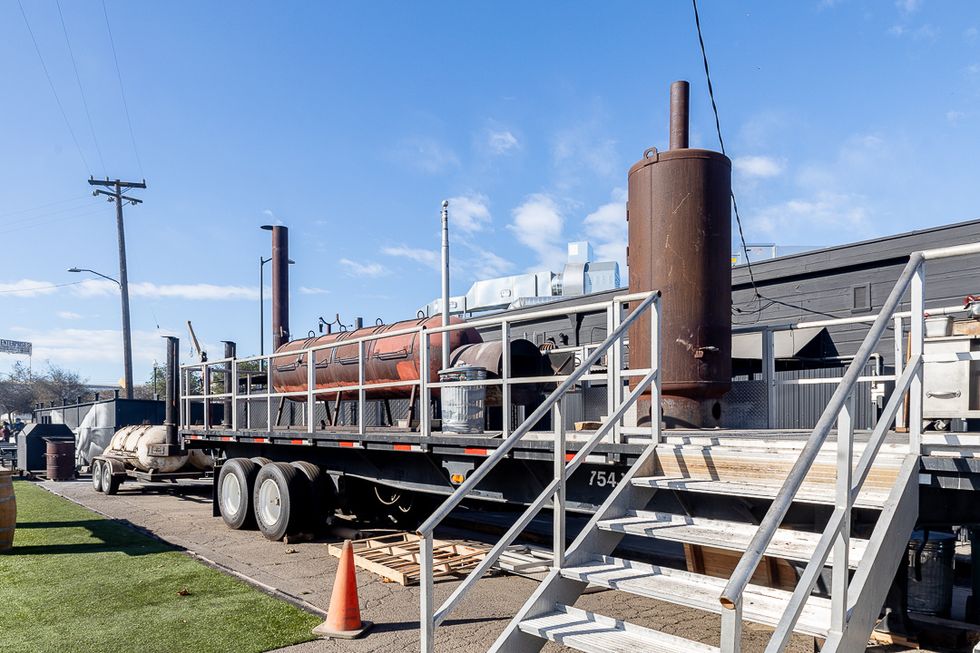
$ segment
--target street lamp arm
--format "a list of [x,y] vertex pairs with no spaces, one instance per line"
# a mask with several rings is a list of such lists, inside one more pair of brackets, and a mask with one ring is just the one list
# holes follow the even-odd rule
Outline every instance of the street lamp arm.
[[82,269],[74,267],[69,269],[68,268],[68,272],[78,273],[83,272],[88,272],[95,275],[120,285],[120,283],[117,279],[90,269]]

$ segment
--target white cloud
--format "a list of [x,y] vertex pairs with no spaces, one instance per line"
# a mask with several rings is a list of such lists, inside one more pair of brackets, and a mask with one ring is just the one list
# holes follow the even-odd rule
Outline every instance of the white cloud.
[[972,26],[964,30],[964,38],[968,41],[975,41],[979,33],[977,27]]
[[70,311],[58,311],[57,316],[63,319],[70,320],[75,320],[80,319],[84,316]]
[[769,178],[777,176],[783,172],[784,168],[784,163],[774,158],[766,156],[743,156],[735,159],[733,163],[736,172],[748,178]]
[[[150,282],[129,283],[130,296],[158,299],[163,298],[174,298],[190,300],[251,300],[259,297],[258,287],[208,284],[158,284]],[[74,292],[81,297],[88,297],[114,295],[119,292],[118,284],[105,280],[87,280],[73,287]]]
[[918,10],[921,6],[921,0],[896,0],[895,5],[904,13],[909,14]]
[[300,294],[311,295],[327,294],[331,292],[330,290],[322,288],[316,287],[300,286],[299,289]]
[[405,258],[437,270],[441,268],[441,255],[439,252],[422,248],[414,248],[404,245],[383,247],[382,252],[389,256]]
[[615,261],[620,264],[621,272],[625,271],[626,265],[627,228],[626,215],[626,193],[621,189],[615,189],[612,194],[612,201],[599,207],[594,211],[586,216],[583,222],[583,227],[587,236],[592,244],[598,259]]
[[767,207],[755,212],[748,221],[750,233],[767,237],[782,244],[810,242],[817,232],[825,235],[838,234],[837,240],[845,239],[854,240],[871,234],[871,210],[865,197],[857,194],[823,191],[804,198],[796,198]]
[[946,113],[946,118],[948,122],[952,125],[956,125],[964,118],[966,114],[964,112],[956,110],[951,110]]
[[379,277],[388,274],[388,269],[379,263],[361,263],[346,258],[342,258],[337,262],[344,268],[348,276],[359,277]]
[[515,235],[519,242],[535,251],[539,259],[537,266],[555,270],[565,262],[562,234],[565,220],[557,204],[550,196],[543,194],[533,194],[512,211],[513,221],[508,227]]
[[464,271],[476,279],[484,279],[497,277],[506,275],[511,272],[514,268],[513,262],[487,250],[475,247],[470,247],[473,255],[465,258],[465,262]]
[[477,194],[456,196],[448,199],[449,205],[448,209],[451,230],[457,229],[467,234],[480,231],[490,224],[492,219],[488,206],[489,200],[484,194]]
[[420,137],[406,138],[396,147],[393,154],[395,159],[402,164],[407,165],[427,174],[437,174],[458,166],[460,162],[454,151],[450,148],[431,138]]
[[[33,356],[36,361],[48,361],[60,366],[75,366],[81,363],[119,363],[119,376],[122,376],[122,336],[120,330],[108,329],[89,330],[83,329],[65,329],[61,328],[46,330],[15,327],[11,330],[16,332],[18,336],[33,343]],[[133,358],[135,362],[149,364],[156,360],[164,360],[165,352],[165,343],[161,336],[164,332],[135,330],[133,334]]]
[[0,292],[2,296],[11,297],[32,297],[52,294],[58,292],[60,286],[47,281],[41,281],[30,279],[23,279],[11,282],[0,282]]
[[897,37],[904,37],[908,36],[917,41],[924,40],[933,40],[939,36],[940,29],[930,24],[924,24],[918,27],[912,28],[897,24],[892,26],[887,30],[890,35]]
[[494,130],[490,129],[487,134],[487,145],[491,152],[499,155],[508,153],[520,148],[520,143],[516,136],[509,130]]

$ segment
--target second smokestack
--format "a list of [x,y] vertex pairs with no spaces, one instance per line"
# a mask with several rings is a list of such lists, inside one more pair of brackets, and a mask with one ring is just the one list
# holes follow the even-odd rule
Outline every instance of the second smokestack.
[[689,96],[690,90],[688,81],[675,81],[670,88],[670,101],[669,150],[689,148]]
[[290,340],[289,319],[289,279],[288,227],[283,226],[272,226],[272,321],[272,346],[274,351]]

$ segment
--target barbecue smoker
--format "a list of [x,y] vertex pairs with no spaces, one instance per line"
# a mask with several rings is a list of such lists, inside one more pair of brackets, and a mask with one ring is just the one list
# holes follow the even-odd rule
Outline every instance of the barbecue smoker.
[[[627,209],[629,286],[631,291],[658,290],[663,292],[662,361],[663,414],[667,427],[720,427],[722,419],[720,399],[731,387],[731,268],[730,264],[731,220],[731,162],[723,153],[688,147],[689,85],[685,80],[672,83],[670,98],[670,149],[661,152],[651,146],[629,171]],[[630,359],[644,362],[650,357],[649,317],[644,315],[630,331]],[[644,410],[649,420],[649,402]]]

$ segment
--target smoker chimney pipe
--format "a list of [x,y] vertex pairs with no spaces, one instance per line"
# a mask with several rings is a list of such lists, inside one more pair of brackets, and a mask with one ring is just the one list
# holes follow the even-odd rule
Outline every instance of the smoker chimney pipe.
[[289,278],[288,227],[276,225],[272,227],[272,346],[274,351],[290,340],[289,321]]
[[670,88],[670,123],[669,150],[689,148],[689,83],[685,81],[675,81]]
[[[442,326],[448,326],[450,321],[450,287],[448,213],[449,200],[443,200],[441,214],[442,236],[441,246],[442,282]],[[444,331],[441,335],[441,360],[440,364],[442,368],[449,368],[450,364],[449,333]]]
[[[232,401],[231,396],[223,400],[222,426],[228,429],[232,428],[232,412],[235,408]],[[228,394],[233,392],[234,385],[238,382],[232,375],[232,362],[229,360],[225,363],[224,382],[223,393]],[[235,342],[231,341],[223,341],[224,345],[224,359],[235,359],[236,355],[237,347]]]
[[167,336],[166,380],[165,385],[165,415],[164,424],[166,428],[166,442],[171,452],[178,447],[178,433],[177,424],[178,420],[179,384],[179,339],[172,336]]

